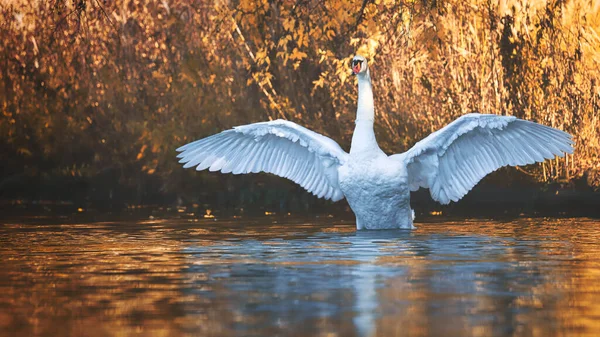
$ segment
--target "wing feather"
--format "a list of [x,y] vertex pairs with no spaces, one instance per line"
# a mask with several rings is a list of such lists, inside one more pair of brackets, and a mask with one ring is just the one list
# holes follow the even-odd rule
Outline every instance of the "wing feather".
[[409,188],[414,191],[420,187],[429,188],[432,198],[444,204],[459,200],[485,176],[501,167],[523,165],[539,162],[569,153],[573,153],[573,142],[570,134],[563,131],[532,122],[522,120],[509,116],[469,114],[463,116],[419,142],[410,151],[390,157],[404,162],[407,170]]
[[250,139],[242,139],[242,142],[237,146],[231,148],[227,155],[227,158],[231,158],[223,167],[221,170],[222,173],[232,173],[235,168],[239,166],[240,162],[244,156],[242,155],[245,153],[254,145],[254,141]]
[[280,168],[281,166],[280,172],[279,174],[284,176],[289,179],[293,172],[295,160],[293,156],[289,155],[288,153],[292,148],[293,147],[293,143],[289,143],[286,148],[282,149],[281,161]]
[[331,139],[288,121],[278,120],[268,122],[244,125],[184,145],[177,149],[180,160],[184,168],[196,167],[196,170],[203,170],[218,171],[235,174],[265,172],[287,178],[297,183],[315,195],[336,201],[344,198],[339,185],[337,169],[348,160],[348,154],[341,149],[338,144]]
[[240,173],[245,173],[260,172],[264,168],[268,167],[267,162],[267,157],[271,154],[264,150],[271,147],[272,138],[268,137],[264,142],[257,143],[255,150],[249,154],[249,160],[242,165],[240,169]]
[[[540,143],[540,139],[538,139],[524,130],[516,130],[520,135],[524,141],[523,144],[523,150],[527,153],[528,161],[524,164],[532,164],[536,162],[541,162],[547,159],[553,158],[555,156],[551,153],[560,153],[560,150],[555,148],[549,151],[545,149],[543,144]],[[548,142],[544,145],[550,147],[551,142]]]
[[244,168],[242,167],[248,163],[246,158],[242,153],[252,153],[257,150],[258,144],[252,140],[249,140],[244,143],[244,147],[242,149],[238,149],[232,148],[232,155],[233,159],[227,161],[228,162],[220,172],[230,173],[236,175],[242,173],[241,170]]

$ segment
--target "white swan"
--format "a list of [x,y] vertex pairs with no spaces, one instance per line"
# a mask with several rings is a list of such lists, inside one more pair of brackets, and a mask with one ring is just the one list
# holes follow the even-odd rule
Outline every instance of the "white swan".
[[445,127],[431,134],[405,153],[388,156],[379,148],[374,135],[374,105],[371,80],[366,58],[356,55],[352,62],[352,72],[358,76],[358,103],[356,125],[352,139],[350,153],[346,153],[335,141],[289,121],[279,120],[244,125],[192,142],[177,149],[180,163],[185,163],[184,168],[194,167],[199,170],[219,171],[232,174],[266,172],[290,179],[318,197],[338,201],[345,197],[356,216],[357,229],[413,228],[414,213],[410,207],[410,191],[428,187],[433,199],[443,204],[459,200],[486,175],[501,167],[530,164],[573,152],[571,136],[563,131],[510,116],[486,115],[473,113],[462,116]]

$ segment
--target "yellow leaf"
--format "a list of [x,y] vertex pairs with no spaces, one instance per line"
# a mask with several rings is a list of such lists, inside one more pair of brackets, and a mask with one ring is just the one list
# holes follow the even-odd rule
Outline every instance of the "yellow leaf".
[[298,50],[298,48],[294,48],[293,52],[292,53],[289,57],[290,59],[295,60],[301,60],[307,57],[308,55],[305,53]]
[[282,24],[283,24],[284,29],[285,29],[288,31],[293,31],[294,29],[295,24],[295,20],[293,17],[289,17],[285,19]]
[[138,154],[136,158],[137,160],[141,160],[139,159],[143,158],[145,150],[146,150],[147,146],[148,145],[143,145]]

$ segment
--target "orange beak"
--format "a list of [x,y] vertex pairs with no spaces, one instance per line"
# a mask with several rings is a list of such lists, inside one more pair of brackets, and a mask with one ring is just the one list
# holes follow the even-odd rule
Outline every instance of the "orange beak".
[[355,64],[352,68],[353,72],[355,75],[359,73],[361,68],[361,64],[359,63]]

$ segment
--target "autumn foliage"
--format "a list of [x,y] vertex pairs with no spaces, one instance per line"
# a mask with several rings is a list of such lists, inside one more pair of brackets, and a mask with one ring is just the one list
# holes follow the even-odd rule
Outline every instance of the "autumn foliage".
[[404,151],[418,140],[462,114],[475,111],[516,116],[559,128],[574,135],[576,154],[563,159],[523,168],[535,181],[569,183],[582,179],[590,186],[600,187],[600,123],[598,111],[600,103],[600,5],[594,1],[458,0],[426,1],[310,1],[82,0],[50,1],[4,0],[0,2],[0,143],[4,164],[4,180],[17,175],[65,175],[90,179],[110,171],[115,183],[141,187],[149,176],[160,182],[162,190],[171,191],[184,185],[193,173],[181,170],[174,157],[177,146],[236,125],[276,118],[289,119],[336,139],[347,150],[355,118],[356,86],[348,66],[352,56],[359,52],[369,59],[374,81],[377,119],[376,125],[379,143],[387,153]]

